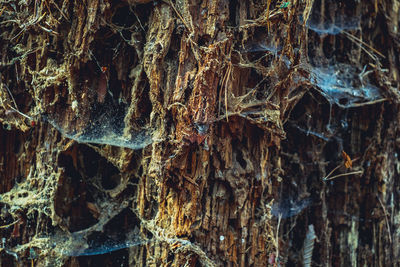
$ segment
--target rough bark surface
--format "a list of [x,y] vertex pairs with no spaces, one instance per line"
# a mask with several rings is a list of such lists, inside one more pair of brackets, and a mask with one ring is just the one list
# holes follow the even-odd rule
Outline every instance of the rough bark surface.
[[281,1],[263,0],[230,1],[226,0],[124,1],[91,0],[79,1],[61,0],[30,1],[0,0],[0,120],[3,126],[0,130],[0,265],[5,266],[249,266],[392,266],[400,264],[400,195],[399,76],[400,27],[399,0],[354,1],[308,0]]

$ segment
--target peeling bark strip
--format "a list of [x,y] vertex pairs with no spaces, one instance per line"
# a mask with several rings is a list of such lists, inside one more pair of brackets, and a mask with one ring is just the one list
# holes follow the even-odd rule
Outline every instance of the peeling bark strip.
[[302,258],[303,256],[303,266],[306,267],[310,267],[311,265],[312,255],[314,247],[314,245],[316,237],[313,225],[309,225],[305,240],[304,241]]
[[72,1],[34,1],[0,0],[0,149],[0,266],[268,266],[395,266],[400,264],[400,204],[398,200],[400,167],[399,108],[399,2],[394,0],[362,1],[307,0],[299,1],[248,0],[244,1],[213,0],[209,1],[170,0]]

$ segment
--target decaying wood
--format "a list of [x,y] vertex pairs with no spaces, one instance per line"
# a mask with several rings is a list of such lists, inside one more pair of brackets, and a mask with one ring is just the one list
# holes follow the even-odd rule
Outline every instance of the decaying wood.
[[[329,0],[281,1],[237,1],[219,0],[205,1],[171,0],[153,1],[134,0],[124,1],[26,1],[0,0],[0,123],[0,193],[0,264],[6,266],[116,266],[267,266],[298,265],[349,266],[354,265],[393,266],[400,263],[399,176],[400,172],[399,105],[399,4],[397,0],[340,2]],[[313,226],[312,237],[307,237],[309,225]]]

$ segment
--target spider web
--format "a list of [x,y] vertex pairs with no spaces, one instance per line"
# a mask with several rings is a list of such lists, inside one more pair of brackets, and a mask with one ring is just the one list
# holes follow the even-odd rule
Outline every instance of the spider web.
[[124,105],[108,102],[100,104],[95,102],[91,104],[89,115],[84,115],[79,110],[73,114],[74,118],[68,118],[68,111],[44,115],[44,119],[60,132],[63,136],[81,143],[87,143],[108,145],[132,149],[136,150],[144,148],[153,142],[153,136],[152,131],[144,126],[140,127],[128,127],[125,121],[129,120],[129,114]]

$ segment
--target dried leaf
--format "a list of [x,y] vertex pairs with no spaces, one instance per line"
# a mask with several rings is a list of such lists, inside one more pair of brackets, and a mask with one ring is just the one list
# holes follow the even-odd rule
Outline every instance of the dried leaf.
[[352,167],[352,161],[348,154],[344,151],[342,151],[342,156],[344,160],[344,164],[347,169],[353,168]]

